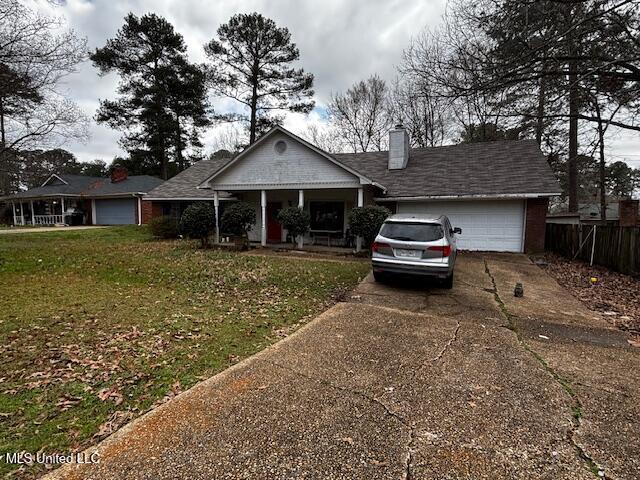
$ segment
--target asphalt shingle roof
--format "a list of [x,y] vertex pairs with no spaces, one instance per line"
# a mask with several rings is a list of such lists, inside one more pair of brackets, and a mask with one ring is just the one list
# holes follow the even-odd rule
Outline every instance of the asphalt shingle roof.
[[[491,196],[527,194],[554,194],[560,192],[560,187],[535,140],[507,140],[491,142],[411,149],[407,168],[399,170],[388,170],[388,152],[344,153],[331,155],[339,162],[385,187],[389,197],[452,196],[484,195]],[[149,192],[148,198],[213,198],[213,190],[195,188],[232,159],[226,158],[199,161],[191,167]]]
[[454,145],[430,148],[419,148],[411,149],[407,168],[399,170],[388,170],[388,152],[374,152],[351,154],[333,154],[335,159],[387,188],[386,197],[491,195],[502,195],[532,193],[560,193],[560,187],[535,140],[509,140],[501,141]]
[[204,181],[215,172],[231,160],[231,158],[221,158],[219,159],[210,159],[200,160],[190,167],[160,185],[149,192],[147,196],[149,198],[167,199],[176,198],[209,198],[213,199],[214,194],[212,189],[198,189],[197,186]]
[[44,186],[33,188],[29,190],[21,192],[5,198],[13,199],[43,197],[59,195],[80,195],[88,197],[95,197],[107,195],[146,193],[164,182],[156,177],[145,175],[130,176],[125,180],[113,184],[109,178],[62,174],[58,175],[66,184],[53,182]]

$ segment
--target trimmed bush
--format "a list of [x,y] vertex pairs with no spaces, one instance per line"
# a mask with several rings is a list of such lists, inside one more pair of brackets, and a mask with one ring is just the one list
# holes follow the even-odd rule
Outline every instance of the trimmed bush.
[[164,239],[174,239],[178,237],[178,222],[176,218],[169,216],[159,216],[151,219],[148,224],[151,233],[153,237]]
[[200,239],[202,248],[209,246],[209,237],[215,229],[215,212],[213,208],[210,204],[202,202],[198,202],[187,207],[181,216],[179,230],[184,235],[193,239]]
[[384,207],[378,206],[367,206],[365,207],[356,207],[351,210],[348,217],[351,233],[354,235],[363,237],[365,244],[365,248],[370,248],[383,223],[391,214],[390,210]]
[[280,210],[277,215],[277,220],[288,232],[292,237],[293,244],[295,245],[297,237],[306,233],[310,227],[310,214],[299,207],[292,206],[286,207]]
[[256,213],[253,205],[243,202],[238,202],[232,204],[225,208],[224,212],[221,218],[221,228],[224,233],[238,236],[247,237],[247,233],[256,222]]

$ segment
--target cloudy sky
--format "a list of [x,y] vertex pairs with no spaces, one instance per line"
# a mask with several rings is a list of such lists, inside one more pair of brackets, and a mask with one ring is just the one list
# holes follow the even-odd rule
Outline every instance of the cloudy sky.
[[[103,46],[107,39],[114,36],[123,23],[124,16],[131,11],[138,16],[151,11],[167,18],[184,37],[192,60],[200,62],[205,60],[203,44],[212,38],[220,24],[225,23],[233,14],[257,11],[275,20],[278,25],[288,27],[300,51],[300,66],[315,75],[316,104],[318,108],[308,116],[288,114],[284,126],[295,132],[302,133],[309,123],[323,122],[322,108],[327,102],[332,92],[343,91],[355,82],[376,73],[388,81],[392,81],[403,50],[409,43],[410,39],[426,27],[438,25],[447,0],[299,0],[69,0],[61,2],[61,6],[53,6],[39,3],[39,7],[65,18],[69,26],[87,39],[91,49]],[[89,61],[66,81],[69,93],[92,119],[100,100],[114,98],[117,75],[99,76]],[[120,133],[91,120],[91,140],[85,144],[73,143],[65,146],[83,161],[101,158],[108,162],[115,156],[122,153],[118,145]],[[640,168],[640,139],[638,135],[625,133],[609,144],[615,159],[625,159],[635,166]],[[207,151],[212,150],[217,135],[213,129],[205,137]],[[221,110],[229,109],[230,105],[218,102],[213,104]]]

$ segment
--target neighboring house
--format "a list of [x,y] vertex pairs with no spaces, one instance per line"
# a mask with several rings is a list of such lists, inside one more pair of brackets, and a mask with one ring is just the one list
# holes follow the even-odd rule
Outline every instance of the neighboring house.
[[219,217],[226,204],[239,200],[254,204],[258,222],[249,234],[250,240],[263,244],[284,242],[288,236],[276,220],[277,210],[288,205],[301,206],[311,214],[311,230],[302,241],[338,245],[350,244],[348,213],[353,207],[375,204],[384,205],[395,213],[447,214],[454,226],[463,228],[458,243],[461,249],[517,252],[542,250],[544,246],[545,220],[549,197],[560,194],[560,188],[535,140],[502,141],[427,148],[410,148],[407,131],[400,125],[389,133],[390,151],[350,154],[329,154],[281,127],[275,127],[234,158],[201,161],[153,190],[143,201],[143,223],[158,215],[177,215],[192,201],[212,201]]
[[[606,221],[610,224],[624,226],[633,226],[640,225],[639,206],[639,201],[631,199],[616,199],[607,201],[606,210]],[[546,222],[554,224],[585,224],[589,225],[594,224],[599,224],[601,221],[601,207],[599,203],[579,203],[577,213],[554,213],[547,216]]]
[[53,174],[41,186],[9,196],[0,198],[12,208],[14,225],[48,225],[59,224],[116,225],[141,223],[141,198],[148,192],[161,184],[162,180],[146,175],[128,176],[125,168],[115,168],[109,178],[62,174]]

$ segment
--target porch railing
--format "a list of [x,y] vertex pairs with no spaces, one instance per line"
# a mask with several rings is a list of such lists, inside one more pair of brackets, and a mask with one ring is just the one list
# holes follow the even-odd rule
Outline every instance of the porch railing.
[[23,223],[23,221],[22,217],[18,216],[14,216],[14,225],[18,226],[22,226],[26,225],[26,218]]
[[35,225],[45,225],[64,224],[65,222],[64,215],[34,215],[34,221]]

